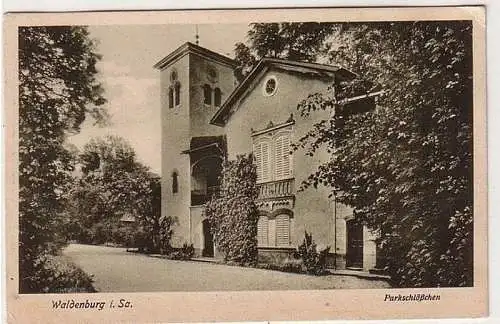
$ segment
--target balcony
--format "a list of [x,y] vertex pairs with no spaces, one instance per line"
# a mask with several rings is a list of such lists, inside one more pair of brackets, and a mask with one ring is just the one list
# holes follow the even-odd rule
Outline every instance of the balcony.
[[195,206],[202,205],[209,201],[213,195],[215,195],[219,190],[219,186],[209,186],[204,190],[195,190],[191,191],[191,206]]
[[287,179],[256,184],[258,188],[259,192],[258,200],[265,200],[281,198],[289,198],[294,196],[295,190],[294,180],[294,178]]

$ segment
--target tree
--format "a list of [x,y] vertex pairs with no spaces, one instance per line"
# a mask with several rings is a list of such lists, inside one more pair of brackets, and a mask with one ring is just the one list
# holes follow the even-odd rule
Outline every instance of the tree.
[[250,47],[242,43],[235,44],[235,59],[238,64],[235,70],[236,78],[241,81],[246,74],[248,74],[260,58],[266,57],[277,58],[284,58],[297,61],[314,61],[324,46],[327,38],[332,32],[334,25],[329,23],[304,22],[306,23],[254,23],[250,24],[251,28],[248,33],[248,37],[251,44]]
[[[318,123],[297,143],[297,147],[306,147],[309,155],[314,155],[317,149],[326,148],[331,154],[331,160],[325,163],[303,184],[302,188],[323,184],[331,188],[338,201],[354,208],[357,219],[380,233],[380,244],[387,257],[387,269],[395,285],[404,287],[427,286],[471,286],[473,278],[472,265],[473,238],[472,115],[472,26],[469,22],[444,21],[440,22],[352,23],[331,25],[331,34],[319,40],[317,57],[326,57],[330,62],[343,65],[362,77],[348,82],[339,82],[330,86],[335,92],[335,97],[317,93],[308,95],[298,107],[302,115],[312,114],[317,110],[334,109],[333,117]],[[280,29],[270,28],[253,28],[253,33],[263,33],[258,39],[270,40],[251,43],[249,47],[263,53],[260,46],[273,46],[271,40],[280,35]],[[344,99],[376,91],[381,88],[385,91],[375,110],[366,111],[366,106],[374,103],[372,98],[347,104]]]
[[386,92],[379,100],[378,109],[362,114],[350,114],[351,106],[339,104],[343,99],[360,93],[359,80],[337,86],[337,98],[311,96],[298,107],[305,115],[316,109],[336,106],[336,113],[332,120],[316,124],[314,130],[301,139],[301,144],[309,147],[311,154],[319,147],[327,147],[332,153],[332,160],[322,165],[307,184],[321,183],[339,189],[337,200],[355,208],[357,218],[381,234],[380,243],[387,257],[387,268],[395,284],[403,287],[426,286],[472,286],[473,221],[472,134],[472,51],[471,25],[463,22],[410,22],[406,23],[361,24],[341,26],[338,36],[346,42],[329,51],[331,58],[342,62],[359,74],[382,86]]
[[257,176],[256,167],[253,163],[253,155],[247,156],[238,156],[236,160],[232,161],[225,161],[223,165],[221,186],[219,193],[208,202],[205,210],[206,216],[210,223],[217,249],[223,253],[226,261],[236,262],[242,264],[251,264],[256,262],[257,258],[257,227],[258,215],[257,208],[255,204],[258,194],[256,183]]
[[[160,236],[161,231],[171,235],[169,228],[172,224],[168,221],[161,221],[161,188],[159,177],[151,172],[148,168],[137,161],[135,152],[128,142],[121,137],[113,136],[107,136],[103,138],[93,138],[85,145],[79,158],[82,175],[76,181],[72,191],[71,207],[73,218],[72,235],[81,241],[91,243],[99,243],[110,242],[125,244],[124,240],[131,235],[143,243],[141,248],[146,248],[150,251],[159,251],[161,243]],[[136,219],[132,229],[123,227],[120,219],[124,216],[132,216]],[[129,233],[131,229],[135,233]]]
[[71,178],[70,173],[73,169],[72,155],[64,146],[64,140],[68,134],[78,132],[81,124],[87,116],[91,116],[98,122],[106,121],[106,114],[102,106],[105,102],[102,88],[96,78],[97,73],[95,66],[100,57],[94,52],[96,44],[90,39],[86,27],[19,27],[19,203],[19,226],[20,292],[35,292],[40,289],[39,282],[34,281],[37,271],[42,271],[44,263],[40,261],[46,253],[54,253],[62,243],[60,236],[60,214],[64,199],[63,194]]

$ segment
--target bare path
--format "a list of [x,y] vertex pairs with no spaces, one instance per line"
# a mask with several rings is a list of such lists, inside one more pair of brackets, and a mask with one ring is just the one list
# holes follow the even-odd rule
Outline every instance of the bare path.
[[304,289],[367,288],[388,288],[389,286],[386,282],[377,280],[369,280],[346,276],[312,276],[249,268],[238,267],[191,261],[176,261],[161,259],[139,254],[126,252],[125,248],[118,248],[75,244],[71,244],[65,249],[64,254],[69,257],[86,272],[94,275],[94,286],[101,292],[142,292],[165,291],[218,291],[263,290],[281,290],[288,289],[297,290]]

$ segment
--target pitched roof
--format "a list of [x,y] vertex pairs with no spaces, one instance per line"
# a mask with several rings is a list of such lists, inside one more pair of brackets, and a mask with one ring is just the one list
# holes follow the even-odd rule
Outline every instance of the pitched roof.
[[236,62],[232,59],[228,57],[215,52],[190,42],[186,42],[175,50],[162,59],[156,63],[153,67],[161,70],[172,62],[177,60],[189,53],[193,53],[201,56],[207,58],[214,60],[220,63],[225,64],[232,67],[236,66]]
[[356,74],[344,68],[338,66],[332,65],[294,61],[282,59],[270,58],[263,58],[237,87],[232,92],[212,118],[210,123],[215,125],[224,126],[226,118],[230,113],[233,105],[249,88],[250,84],[257,78],[264,69],[272,66],[299,71],[312,71],[319,72],[322,76],[331,77],[335,74],[339,75],[342,78],[347,80],[357,78]]

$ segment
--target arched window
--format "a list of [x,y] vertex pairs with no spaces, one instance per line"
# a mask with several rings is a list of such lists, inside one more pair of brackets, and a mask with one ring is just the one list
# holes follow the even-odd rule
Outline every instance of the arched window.
[[220,107],[221,103],[221,92],[220,88],[216,87],[214,91],[214,104],[216,107]]
[[176,105],[177,107],[180,103],[180,83],[178,82],[176,82],[174,86],[175,107]]
[[169,86],[168,93],[168,100],[169,108],[173,108],[174,106],[174,91],[171,86],[170,88]]
[[203,87],[204,100],[204,104],[209,105],[213,104],[212,103],[212,90],[210,86],[211,85],[205,84]]
[[172,174],[172,193],[177,193],[178,191],[178,176],[177,172],[174,171]]
[[269,221],[267,216],[263,215],[259,217],[257,227],[257,238],[258,246],[269,246],[268,236],[270,235],[268,234],[269,228]]
[[180,83],[178,80],[178,74],[176,69],[173,69],[170,74],[170,85],[168,91],[168,104],[169,108],[173,108],[179,105],[180,103]]

